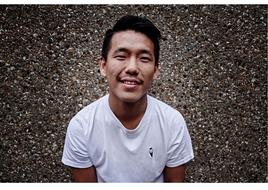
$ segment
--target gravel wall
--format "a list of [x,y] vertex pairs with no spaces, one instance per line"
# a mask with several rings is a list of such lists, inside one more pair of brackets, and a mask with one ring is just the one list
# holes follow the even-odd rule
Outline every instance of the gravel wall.
[[267,5],[100,5],[0,5],[0,83],[0,182],[72,182],[73,178],[69,168],[61,163],[61,159],[66,131],[70,119],[85,106],[107,94],[108,90],[105,78],[100,75],[98,66],[103,37],[107,29],[112,27],[118,19],[127,14],[143,16],[151,20],[162,33],[160,65],[160,75],[153,84],[149,94],[161,100],[181,112],[185,119],[192,139],[195,157],[188,165],[186,175],[186,182],[268,182],[267,173]]

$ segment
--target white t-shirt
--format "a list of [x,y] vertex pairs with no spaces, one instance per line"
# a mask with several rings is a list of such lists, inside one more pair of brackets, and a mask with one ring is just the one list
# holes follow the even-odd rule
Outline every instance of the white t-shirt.
[[137,127],[133,130],[129,130],[124,127],[111,110],[108,103],[108,94],[83,109],[71,120],[67,131],[62,160],[64,164],[77,168],[87,168],[94,165],[96,169],[98,182],[164,182],[163,172],[164,166],[175,167],[184,164],[194,157],[191,141],[184,119],[180,113],[166,104],[148,95],[147,96],[147,109],[142,119]]

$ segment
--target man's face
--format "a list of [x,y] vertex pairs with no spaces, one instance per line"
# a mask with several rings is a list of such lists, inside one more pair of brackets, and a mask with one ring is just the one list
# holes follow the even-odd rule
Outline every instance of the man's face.
[[139,100],[143,97],[145,97],[146,93],[150,86],[153,80],[157,79],[158,71],[158,63],[155,67],[154,45],[151,39],[144,34],[139,32],[129,30],[115,33],[111,40],[111,47],[108,53],[106,62],[101,56],[100,63],[100,69],[102,76],[106,77],[108,82],[109,88],[109,92],[110,96],[121,100],[125,102],[135,102]]

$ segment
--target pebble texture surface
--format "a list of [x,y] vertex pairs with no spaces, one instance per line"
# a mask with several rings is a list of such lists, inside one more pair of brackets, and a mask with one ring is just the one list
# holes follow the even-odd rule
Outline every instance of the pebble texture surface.
[[100,74],[98,66],[103,37],[107,29],[112,27],[118,19],[127,14],[131,14],[146,17],[154,23],[162,33],[160,65],[160,74],[148,93],[161,100],[181,112],[186,121],[192,140],[195,157],[188,165],[186,173],[186,182],[268,182],[267,173],[267,5],[100,5],[0,5],[0,72],[0,182],[72,182],[73,178],[70,169],[61,163],[61,159],[67,126],[71,118],[80,110],[87,105],[107,94],[108,88],[106,81]]

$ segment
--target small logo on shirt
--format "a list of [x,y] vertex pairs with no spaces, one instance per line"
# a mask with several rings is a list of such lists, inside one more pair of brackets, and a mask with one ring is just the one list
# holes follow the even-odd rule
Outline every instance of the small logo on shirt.
[[149,150],[149,153],[152,158],[153,156],[153,150],[152,146]]

